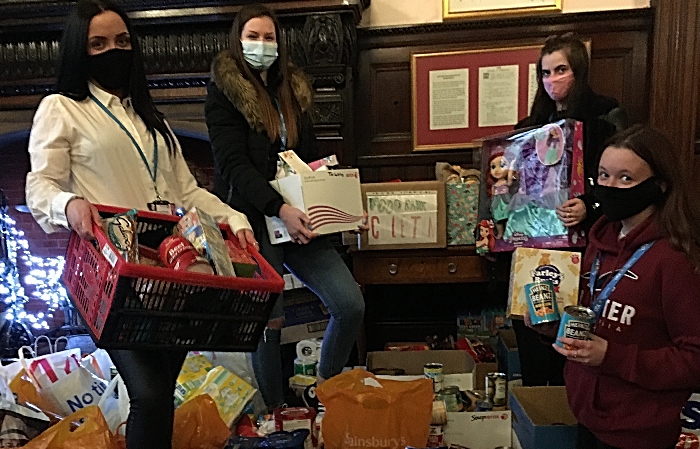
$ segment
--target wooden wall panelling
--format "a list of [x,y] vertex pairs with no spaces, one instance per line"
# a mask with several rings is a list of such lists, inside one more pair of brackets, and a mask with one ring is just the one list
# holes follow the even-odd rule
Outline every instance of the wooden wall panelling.
[[683,164],[689,167],[695,166],[694,174],[700,167],[700,159],[694,156],[700,155],[700,7],[699,1],[677,0],[651,0],[655,11],[655,25],[650,108],[650,123],[664,131],[681,154],[684,160],[694,159],[694,164]]
[[435,52],[459,49],[511,46],[543,41],[547,35],[572,31],[592,41],[591,83],[596,90],[615,97],[627,108],[633,121],[645,121],[648,116],[648,83],[647,57],[653,19],[651,9],[539,16],[505,19],[489,19],[389,29],[358,30],[359,65],[355,91],[356,96],[355,133],[357,153],[356,165],[360,167],[363,180],[375,182],[400,177],[407,180],[417,180],[416,176],[433,176],[435,162],[440,161],[465,164],[476,164],[472,150],[412,153],[411,116],[411,88],[410,55],[414,52]]

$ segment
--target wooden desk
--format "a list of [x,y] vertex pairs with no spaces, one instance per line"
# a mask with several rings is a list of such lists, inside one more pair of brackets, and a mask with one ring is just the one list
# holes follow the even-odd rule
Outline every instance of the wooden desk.
[[394,250],[358,251],[352,252],[353,262],[353,272],[356,280],[361,286],[380,284],[413,284],[483,282],[488,281],[488,274],[486,262],[483,257],[477,255],[474,246],[456,246],[443,249],[416,249]]

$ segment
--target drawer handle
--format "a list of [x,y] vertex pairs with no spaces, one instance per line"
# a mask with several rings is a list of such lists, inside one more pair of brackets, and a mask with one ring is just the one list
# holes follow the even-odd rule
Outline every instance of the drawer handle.
[[397,265],[392,263],[392,264],[389,265],[389,273],[392,275],[396,275],[398,272],[398,267]]
[[448,271],[451,275],[452,274],[456,273],[457,269],[457,265],[454,263],[449,263],[447,266]]

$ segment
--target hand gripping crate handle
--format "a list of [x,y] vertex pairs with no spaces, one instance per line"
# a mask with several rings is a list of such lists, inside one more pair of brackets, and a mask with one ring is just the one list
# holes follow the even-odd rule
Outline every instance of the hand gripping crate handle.
[[[134,277],[142,277],[156,280],[181,282],[208,287],[265,291],[276,293],[282,292],[284,285],[284,281],[262,256],[253,245],[248,245],[246,249],[258,263],[263,278],[248,278],[205,274],[201,273],[182,271],[175,273],[171,268],[158,267],[126,262],[119,254],[115,246],[109,240],[100,226],[93,222],[93,233],[98,241],[100,257],[105,257],[105,253],[111,251],[116,257],[115,269],[122,275]],[[144,218],[172,222],[174,226],[179,220],[177,216],[139,210],[137,218]],[[95,205],[100,213],[116,214],[125,212],[131,209],[100,205]],[[227,224],[218,223],[220,227],[228,238],[238,245],[238,239]]]

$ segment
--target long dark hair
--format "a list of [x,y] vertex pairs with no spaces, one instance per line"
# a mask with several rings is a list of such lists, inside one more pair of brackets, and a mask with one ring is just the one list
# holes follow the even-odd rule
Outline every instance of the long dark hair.
[[574,83],[566,99],[566,117],[579,118],[586,112],[581,109],[585,107],[582,100],[591,90],[589,83],[589,57],[585,44],[572,33],[551,36],[546,39],[539,56],[536,67],[538,87],[529,116],[536,118],[538,122],[546,123],[556,111],[556,103],[545,90],[542,78],[542,58],[557,51],[563,51],[573,72],[574,78]]
[[260,77],[254,73],[244,59],[241,42],[241,34],[246,23],[253,18],[268,17],[273,21],[278,45],[278,58],[268,70],[267,75],[268,82],[273,79],[278,82],[277,95],[281,110],[284,117],[287,136],[287,148],[294,148],[298,140],[299,122],[301,109],[294,96],[291,81],[290,62],[280,22],[272,10],[261,4],[251,4],[243,7],[235,16],[230,33],[229,51],[241,70],[245,78],[253,84],[256,90],[262,114],[262,120],[267,133],[271,140],[275,141],[280,134],[281,126],[279,112],[273,103]]
[[131,44],[133,51],[132,73],[128,90],[134,109],[144,122],[149,131],[158,131],[164,136],[168,149],[172,153],[175,148],[175,137],[165,123],[164,116],[156,107],[148,89],[142,54],[139,41],[128,17],[117,5],[108,0],[79,0],[64,24],[64,30],[60,47],[60,56],[57,69],[57,89],[61,94],[77,101],[83,101],[89,94],[88,81],[89,77],[88,64],[88,33],[89,25],[93,17],[105,11],[111,11],[119,15],[124,22],[130,35]]
[[700,271],[700,205],[695,198],[695,193],[690,191],[690,187],[695,184],[689,179],[690,171],[680,166],[678,154],[673,147],[670,141],[659,131],[648,126],[640,125],[635,125],[612,136],[604,148],[611,147],[625,148],[631,150],[648,163],[654,174],[666,187],[664,201],[657,206],[655,214],[662,235],[667,238],[673,247],[685,254],[686,258],[696,267],[696,271]]

